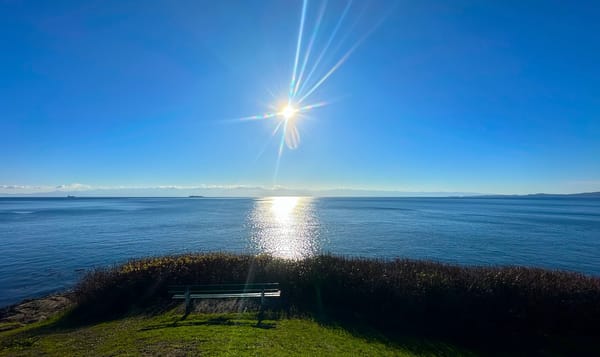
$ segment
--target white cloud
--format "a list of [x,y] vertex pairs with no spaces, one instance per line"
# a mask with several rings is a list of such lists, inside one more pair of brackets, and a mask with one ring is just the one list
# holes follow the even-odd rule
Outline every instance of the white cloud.
[[[192,195],[198,195],[216,197],[250,197],[283,196],[291,195],[298,196],[444,196],[467,196],[477,194],[473,192],[422,190],[407,190],[349,187],[309,188],[297,188],[278,185],[268,186],[233,184],[164,185],[130,185],[99,186],[80,183],[72,183],[56,185],[30,185],[4,184],[0,185],[0,195],[9,196],[29,195],[51,197],[64,197],[69,194],[82,197],[89,196],[105,197],[109,196],[132,197],[184,197]],[[600,191],[599,181],[590,180],[588,181],[574,181],[564,184],[572,184],[571,189],[564,189],[564,193]]]
[[12,190],[17,189],[22,189],[26,188],[26,186],[20,185],[0,185],[0,189]]
[[61,191],[79,191],[88,190],[92,189],[92,186],[79,183],[74,183],[70,184],[64,184],[56,186],[55,189]]
[[0,185],[0,190],[41,190],[51,188],[48,186],[42,186],[22,185]]

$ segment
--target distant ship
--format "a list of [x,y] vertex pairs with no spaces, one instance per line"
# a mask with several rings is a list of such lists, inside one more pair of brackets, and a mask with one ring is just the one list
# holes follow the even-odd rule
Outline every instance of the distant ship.
[[191,198],[204,198],[204,196],[198,195],[191,195],[187,197]]
[[76,196],[70,195],[68,195],[67,198],[69,199],[76,198]]

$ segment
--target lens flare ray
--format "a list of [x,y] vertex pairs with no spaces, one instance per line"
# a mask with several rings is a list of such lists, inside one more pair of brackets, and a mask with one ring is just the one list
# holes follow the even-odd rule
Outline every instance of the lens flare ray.
[[333,30],[321,52],[315,61],[311,69],[296,94],[301,93],[305,87],[312,77],[328,50],[332,42],[340,28],[352,4],[352,0],[350,0],[347,4]]
[[[305,103],[348,59],[379,25],[381,21],[362,36],[350,47],[320,79],[313,83],[310,82],[316,73],[322,73],[320,68],[323,61],[328,54],[336,55],[362,16],[365,9],[351,23],[344,36],[338,36],[343,26],[347,21],[350,10],[353,6],[353,0],[348,0],[335,23],[316,59],[312,58],[313,50],[317,47],[318,39],[325,16],[328,2],[324,0],[316,12],[316,18],[312,25],[312,29],[306,31],[310,36],[307,44],[304,44],[304,35],[307,22],[309,4],[307,0],[303,0],[291,76],[288,92],[277,106],[267,106],[271,110],[262,114],[243,117],[236,119],[241,121],[271,120],[277,123],[270,137],[279,136],[275,174],[276,178],[284,148],[295,149],[299,146],[301,139],[298,123],[311,117],[308,112],[325,106],[331,103],[327,101],[317,101],[313,103]],[[268,93],[274,98],[273,93]]]
[[382,22],[379,22],[359,39],[338,61],[310,90],[300,98],[297,102],[302,103],[306,99],[324,83],[351,55],[376,29]]
[[275,117],[279,114],[277,113],[264,113],[266,114],[259,115],[255,115],[237,118],[237,120],[242,121],[247,121],[256,120],[267,119]]
[[302,41],[303,32],[306,14],[307,4],[308,6],[308,0],[303,0],[302,10],[301,17],[300,25],[297,42],[296,51],[293,69],[292,78],[290,84],[289,92],[289,96],[291,99],[293,91],[295,87],[296,77]]
[[296,82],[293,90],[292,97],[296,95],[302,80],[303,75],[305,71],[308,60],[317,35],[326,9],[327,1],[324,1],[321,6],[319,12],[310,40],[306,50],[301,68],[300,73]]

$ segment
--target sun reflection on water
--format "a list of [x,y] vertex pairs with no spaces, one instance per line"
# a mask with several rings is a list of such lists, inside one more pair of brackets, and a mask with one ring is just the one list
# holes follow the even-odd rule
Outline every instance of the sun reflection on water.
[[261,253],[266,253],[277,257],[289,259],[299,259],[314,255],[318,250],[319,223],[315,215],[313,198],[308,197],[272,197],[257,200],[249,217],[251,229],[251,242],[253,249]]

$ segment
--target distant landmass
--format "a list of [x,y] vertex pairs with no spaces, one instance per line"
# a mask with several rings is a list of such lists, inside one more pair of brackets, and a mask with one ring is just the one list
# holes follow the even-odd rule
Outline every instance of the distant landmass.
[[258,197],[281,196],[345,197],[429,197],[466,198],[560,198],[568,197],[577,198],[600,198],[600,192],[593,192],[562,194],[537,193],[533,194],[487,194],[467,192],[419,192],[384,190],[341,189],[311,190],[281,188],[243,187],[236,187],[232,188],[207,188],[193,189],[167,188],[123,189],[97,189],[70,191],[54,190],[56,191],[29,193],[0,193],[0,197],[61,197],[66,198],[115,197],[179,197],[196,198],[219,197]]
[[586,192],[584,193],[560,194],[537,193],[533,194],[515,195],[481,195],[475,196],[481,198],[563,198],[567,197],[580,198],[600,198],[600,192]]

